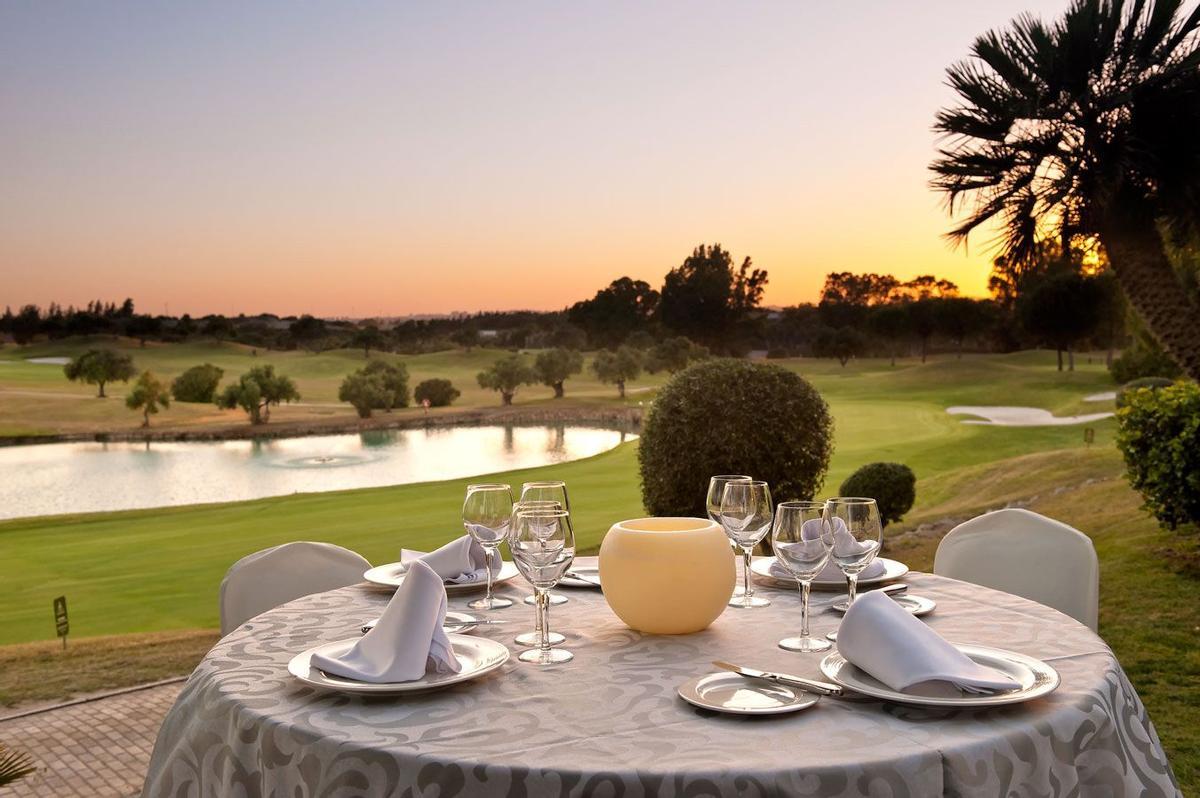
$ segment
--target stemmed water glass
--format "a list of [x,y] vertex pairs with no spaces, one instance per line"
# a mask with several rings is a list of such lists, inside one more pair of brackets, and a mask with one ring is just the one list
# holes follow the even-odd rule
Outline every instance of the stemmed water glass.
[[544,665],[563,663],[573,659],[573,655],[564,649],[552,648],[549,639],[550,632],[548,591],[556,584],[573,562],[575,550],[575,539],[568,521],[568,513],[562,509],[532,508],[518,511],[509,541],[514,560],[519,571],[535,590],[536,606],[539,619],[538,626],[542,634],[537,648],[522,652],[517,658],[521,661]]
[[[512,523],[510,527],[510,534],[516,529],[517,519],[517,514],[524,510],[559,510],[563,509],[559,501],[547,500],[520,500],[514,504]],[[537,625],[533,631],[520,634],[513,638],[518,645],[531,647],[540,645],[543,631],[541,626],[542,618],[540,613],[536,613]],[[558,633],[552,632],[547,635],[551,647],[565,642],[565,637]],[[536,593],[526,599],[527,604],[536,604]],[[554,604],[552,596],[550,604]]]
[[[523,482],[520,501],[550,501],[557,502],[568,514],[567,524],[572,526],[570,518],[571,510],[565,482],[558,480],[551,481]],[[549,599],[551,605],[557,606],[568,602],[568,597],[559,593],[550,592]],[[525,603],[532,605],[535,601],[535,596],[531,595],[525,598]]]
[[788,501],[777,504],[772,531],[772,544],[777,560],[797,581],[801,594],[801,636],[783,639],[777,644],[783,649],[802,652],[817,652],[829,649],[832,645],[828,640],[811,636],[809,629],[809,604],[811,583],[829,560],[833,542],[830,526],[824,517],[824,503],[809,501]]
[[[847,606],[855,601],[859,574],[875,559],[882,545],[882,526],[876,501],[870,498],[850,497],[838,497],[827,501],[825,507],[825,518],[830,527],[832,540],[831,559],[836,563],[847,579],[848,595]],[[826,635],[831,639],[836,639],[836,631]]]
[[743,592],[730,598],[729,605],[740,608],[752,608],[770,606],[770,600],[755,596],[751,579],[751,563],[753,549],[770,530],[773,514],[770,492],[766,482],[757,480],[727,482],[723,491],[720,509],[721,524],[728,537],[741,548],[744,562]]
[[[710,478],[706,500],[706,509],[709,519],[720,524],[720,506],[726,484],[733,481],[751,481],[752,477],[745,475],[717,475]],[[738,546],[732,539],[729,544],[736,551]]]
[[462,511],[464,527],[473,539],[479,543],[485,552],[487,589],[484,597],[468,603],[469,609],[490,610],[511,606],[512,600],[493,596],[493,580],[492,563],[494,557],[499,556],[498,547],[509,535],[513,505],[510,486],[505,483],[469,484]]

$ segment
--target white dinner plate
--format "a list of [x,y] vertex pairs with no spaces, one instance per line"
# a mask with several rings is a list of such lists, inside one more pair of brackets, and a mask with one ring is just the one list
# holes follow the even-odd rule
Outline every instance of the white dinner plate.
[[963,653],[977,663],[1000,671],[1020,684],[1018,689],[988,694],[968,694],[946,683],[929,683],[902,691],[893,690],[848,662],[836,651],[826,656],[820,666],[822,673],[831,681],[849,690],[878,699],[914,705],[944,707],[987,707],[1025,702],[1048,694],[1058,687],[1060,678],[1056,670],[1048,664],[1035,658],[1007,650],[978,645],[953,644]]
[[[757,557],[752,562],[751,571],[759,580],[771,586],[795,589],[797,583],[792,579],[777,576],[770,571],[777,558],[771,557]],[[867,586],[899,579],[909,572],[908,566],[898,561],[878,556],[876,560],[884,565],[883,573],[873,577],[858,580],[858,585]],[[812,582],[812,587],[816,589],[845,589],[846,581],[842,576],[835,579],[817,579]]]
[[[890,597],[899,605],[915,617],[920,617],[928,614],[936,608],[936,602],[929,598],[901,593]],[[848,597],[827,605],[835,611],[844,614],[848,608]]]
[[[378,586],[393,589],[398,588],[403,581],[406,568],[402,563],[397,562],[378,566],[365,572],[363,577],[366,581]],[[458,584],[448,582],[444,583],[448,594],[476,592],[486,590],[486,580],[482,579],[477,582]],[[519,575],[516,565],[510,561],[503,561],[498,573],[493,577],[493,586],[498,585],[508,581]]]
[[[594,566],[572,566],[567,573],[560,578],[558,585],[563,587],[599,589],[600,576],[598,567]],[[585,578],[587,581],[571,577],[573,573],[577,573]]]
[[326,673],[310,664],[312,655],[318,651],[327,657],[344,655],[361,638],[355,637],[314,647],[295,656],[288,664],[289,673],[304,683],[322,690],[363,695],[390,695],[436,689],[475,679],[500,667],[509,657],[509,650],[502,644],[486,638],[474,637],[455,633],[448,636],[461,668],[459,673],[428,674],[415,681],[388,683],[373,683],[358,681]]
[[735,673],[723,671],[709,674],[687,682],[678,689],[678,694],[682,699],[695,706],[719,712],[743,715],[772,715],[798,711],[812,706],[818,702],[819,696],[794,687],[764,680],[747,678]]

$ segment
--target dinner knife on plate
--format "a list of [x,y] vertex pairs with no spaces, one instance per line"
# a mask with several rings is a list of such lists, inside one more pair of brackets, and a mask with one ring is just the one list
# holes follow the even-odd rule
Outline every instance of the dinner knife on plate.
[[842,696],[844,691],[840,686],[833,684],[787,674],[759,670],[735,665],[724,661],[716,660],[711,663],[722,669],[734,672],[744,677],[755,679],[761,679],[796,687],[815,694],[829,696]]

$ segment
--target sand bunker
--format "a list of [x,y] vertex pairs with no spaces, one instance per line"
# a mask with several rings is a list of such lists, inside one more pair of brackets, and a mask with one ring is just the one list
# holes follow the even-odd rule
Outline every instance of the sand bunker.
[[1116,397],[1116,391],[1109,391],[1107,392],[1096,393],[1084,397],[1083,401],[1088,402],[1108,402],[1115,401]]
[[980,417],[976,419],[965,419],[962,423],[969,424],[1017,427],[1056,426],[1081,424],[1100,420],[1113,416],[1112,412],[1098,413],[1072,416],[1056,417],[1046,410],[1038,408],[1003,406],[955,406],[947,408],[947,412],[954,415],[970,415]]

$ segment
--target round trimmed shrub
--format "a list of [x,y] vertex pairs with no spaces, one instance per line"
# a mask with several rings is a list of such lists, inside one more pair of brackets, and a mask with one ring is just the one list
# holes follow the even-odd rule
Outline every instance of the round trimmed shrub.
[[840,495],[871,498],[877,503],[883,525],[900,520],[911,508],[915,501],[915,476],[912,470],[904,464],[891,462],[876,462],[861,467],[843,482],[840,489]]
[[1172,358],[1156,345],[1139,342],[1126,350],[1111,363],[1110,374],[1117,383],[1125,384],[1138,379],[1150,377],[1168,378],[1172,379],[1180,376],[1182,371]]
[[1162,524],[1173,530],[1181,524],[1200,524],[1200,386],[1194,383],[1181,382],[1160,389],[1131,391],[1126,397],[1125,406],[1117,411],[1118,428],[1116,442],[1124,458],[1130,483],[1142,495],[1144,506]]
[[1128,398],[1136,390],[1142,388],[1149,388],[1155,390],[1172,386],[1174,384],[1174,380],[1161,377],[1146,377],[1133,380],[1123,385],[1117,392],[1115,401],[1117,408],[1125,407]]
[[429,401],[430,406],[435,407],[448,406],[461,395],[459,390],[455,388],[449,380],[441,378],[423,380],[416,388],[414,392],[414,398],[417,404],[422,404],[425,400]]
[[223,369],[209,363],[189,368],[180,375],[172,382],[171,389],[172,396],[176,401],[191,403],[213,403],[217,388],[224,373]]
[[701,361],[675,374],[660,391],[645,419],[638,451],[644,506],[654,516],[706,516],[705,494],[711,475],[743,473],[768,482],[775,501],[813,498],[823,482],[832,449],[832,419],[826,402],[803,377],[779,366],[727,359]]

